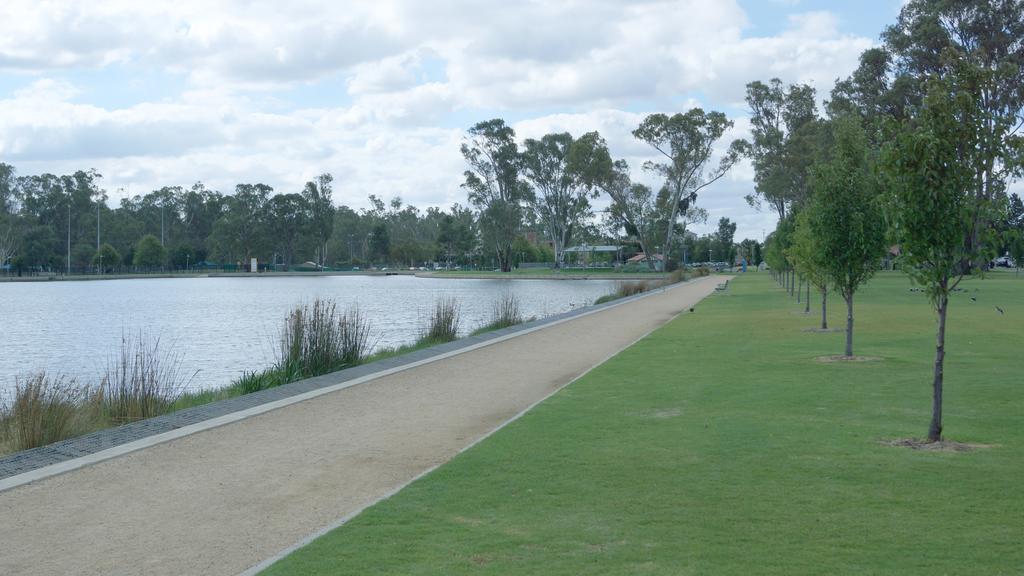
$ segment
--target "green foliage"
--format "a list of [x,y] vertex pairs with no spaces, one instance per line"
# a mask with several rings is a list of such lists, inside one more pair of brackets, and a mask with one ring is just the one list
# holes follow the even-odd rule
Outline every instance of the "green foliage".
[[889,182],[889,212],[896,237],[902,248],[904,268],[913,280],[923,286],[934,304],[938,305],[966,274],[976,271],[993,256],[993,230],[979,230],[977,224],[994,217],[998,205],[979,193],[976,185],[978,156],[981,152],[978,125],[986,121],[972,94],[953,85],[951,80],[934,80],[920,115],[911,121],[907,121],[885,150],[885,167]]
[[134,253],[134,266],[148,269],[152,269],[161,267],[165,264],[167,255],[164,247],[160,244],[160,240],[153,235],[146,235],[141,238],[136,247]]
[[101,273],[106,273],[120,266],[122,257],[114,247],[107,243],[103,243],[92,259],[92,265],[101,271]]
[[[863,130],[857,121],[851,118],[842,118],[834,121],[834,147],[829,161],[817,163],[812,171],[813,197],[802,222],[808,233],[804,240],[811,243],[811,248],[803,246],[794,253],[801,255],[807,268],[818,270],[846,298],[851,298],[855,291],[874,274],[885,248],[885,222],[879,204],[879,183],[870,164],[868,142]],[[804,255],[807,249],[821,253],[816,258]]]
[[529,201],[531,195],[528,184],[520,178],[521,160],[513,129],[499,118],[475,124],[468,130],[465,142],[461,145],[461,152],[468,165],[463,186],[467,190],[469,202],[479,211],[479,224],[486,249],[495,253],[502,272],[510,272],[512,263],[512,243],[522,227],[523,217],[523,205]]
[[[684,113],[678,113],[674,115],[654,114],[647,116],[633,133],[634,137],[650,145],[664,158],[663,162],[646,162],[643,168],[665,178],[665,183],[661,201],[657,203],[656,218],[664,228],[664,242],[660,245],[666,257],[673,251],[678,219],[681,215],[687,219],[699,218],[698,214],[692,211],[700,191],[723,177],[749,150],[749,144],[742,140],[734,140],[715,166],[709,166],[715,143],[734,125],[723,113],[694,108]],[[630,204],[624,203],[622,208],[628,208]],[[685,225],[680,232],[685,233]]]

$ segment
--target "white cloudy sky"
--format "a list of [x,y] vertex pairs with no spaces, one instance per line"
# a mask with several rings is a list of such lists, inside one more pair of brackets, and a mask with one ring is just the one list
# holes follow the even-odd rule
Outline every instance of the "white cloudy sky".
[[[463,1],[375,0],[371,1],[153,0],[4,0],[0,5],[0,160],[14,165],[23,174],[97,168],[113,200],[167,185],[189,185],[198,180],[227,193],[239,182],[266,182],[282,192],[298,191],[306,180],[326,170],[336,177],[335,201],[364,208],[367,195],[396,196],[421,207],[466,201],[460,186],[464,165],[458,150],[465,128],[480,120],[503,116],[523,139],[565,129],[575,134],[597,129],[606,137],[615,156],[630,159],[636,178],[645,178],[638,167],[651,152],[629,135],[646,113],[683,111],[694,105],[725,112],[737,123],[729,138],[746,136],[745,82],[777,76],[788,82],[810,82],[823,93],[854,68],[860,52],[876,43],[880,30],[895,19],[901,0],[838,2],[822,0],[609,0]],[[713,217],[727,216],[739,222],[738,238],[757,237],[774,226],[774,215],[753,211],[742,198],[753,189],[751,168],[745,164],[703,194],[699,202]]]

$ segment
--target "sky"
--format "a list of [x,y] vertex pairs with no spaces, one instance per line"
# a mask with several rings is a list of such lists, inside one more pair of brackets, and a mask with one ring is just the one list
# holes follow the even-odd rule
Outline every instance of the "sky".
[[[466,203],[459,147],[468,126],[499,116],[514,127],[520,139],[566,130],[577,136],[596,129],[606,138],[613,156],[629,160],[635,179],[656,186],[658,179],[640,169],[654,151],[630,135],[646,114],[683,112],[694,106],[724,112],[736,124],[717,145],[722,152],[733,138],[749,138],[748,108],[743,101],[746,82],[777,77],[787,83],[808,83],[817,88],[819,100],[856,67],[860,52],[879,43],[879,33],[897,17],[901,0],[826,1],[800,0],[607,0],[465,1],[375,0],[371,1],[155,0],[4,0],[0,5],[0,161],[14,165],[21,175],[94,168],[113,202],[165,186],[202,183],[229,194],[237,183],[264,182],[282,193],[299,192],[306,181],[325,171],[335,176],[334,202],[363,209],[370,193],[423,207]],[[697,204],[709,211],[709,223],[691,228],[701,234],[712,230],[721,216],[738,222],[737,238],[760,238],[775,227],[775,215],[749,207],[743,197],[753,192],[753,169],[746,161],[701,194]]]

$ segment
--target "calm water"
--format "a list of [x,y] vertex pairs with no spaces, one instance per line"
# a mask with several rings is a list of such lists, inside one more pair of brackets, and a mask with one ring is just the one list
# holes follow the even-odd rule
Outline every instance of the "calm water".
[[272,363],[276,349],[276,341],[284,320],[294,305],[320,297],[336,299],[341,309],[356,305],[369,318],[378,348],[413,342],[437,298],[452,295],[461,303],[463,333],[468,333],[488,320],[493,302],[507,292],[518,296],[525,316],[544,317],[589,304],[614,289],[614,281],[426,279],[409,276],[326,276],[318,277],[146,279],[85,282],[0,283],[0,393],[13,387],[15,377],[42,370],[83,379],[93,379],[119,347],[122,334],[143,331],[150,337],[158,336],[183,358],[183,369],[200,371],[192,382],[193,389],[222,386],[243,372],[261,369]]

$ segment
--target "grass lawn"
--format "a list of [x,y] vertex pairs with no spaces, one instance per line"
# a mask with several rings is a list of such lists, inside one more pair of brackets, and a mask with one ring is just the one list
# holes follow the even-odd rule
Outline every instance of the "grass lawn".
[[[1024,389],[1021,385],[1021,350],[1024,339],[1024,281],[1006,273],[967,283],[951,304],[946,371],[946,434],[950,439],[995,446],[967,453],[927,452],[881,445],[880,440],[927,435],[935,322],[926,301],[902,275],[894,273],[878,276],[856,300],[855,354],[882,357],[874,363],[818,363],[814,357],[842,353],[844,334],[803,332],[817,323],[764,274],[750,274],[731,283],[727,293],[714,296],[570,386],[495,435],[404,490],[268,569],[268,574],[796,574],[1004,575],[1024,573]],[[835,327],[844,321],[839,301],[831,301]]]

